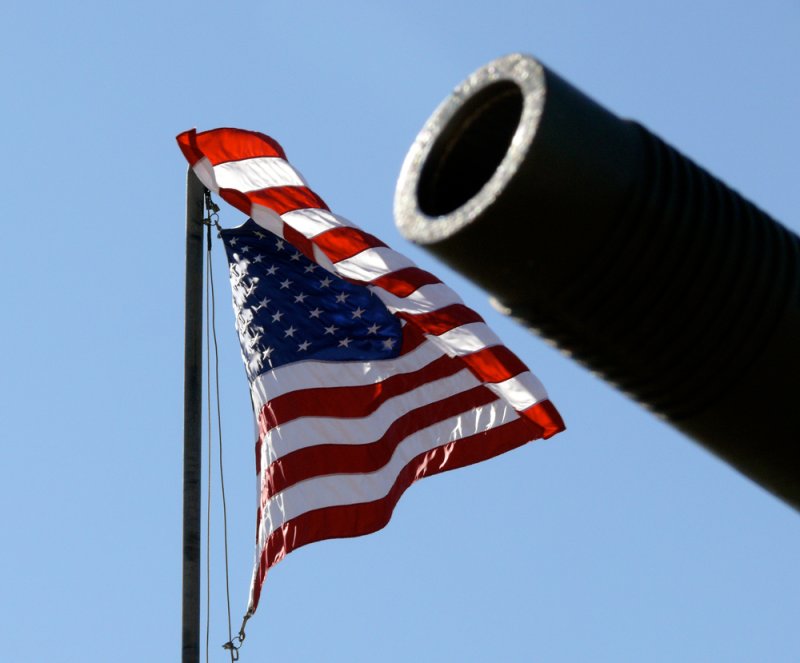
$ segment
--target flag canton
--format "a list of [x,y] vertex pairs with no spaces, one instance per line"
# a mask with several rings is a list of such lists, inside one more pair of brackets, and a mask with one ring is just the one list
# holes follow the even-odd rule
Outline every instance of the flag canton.
[[249,219],[241,227],[223,230],[221,234],[228,258],[234,310],[244,363],[250,380],[264,372],[285,364],[306,359],[339,361],[384,359],[398,355],[401,343],[401,323],[368,288],[345,281],[307,258],[290,244]]

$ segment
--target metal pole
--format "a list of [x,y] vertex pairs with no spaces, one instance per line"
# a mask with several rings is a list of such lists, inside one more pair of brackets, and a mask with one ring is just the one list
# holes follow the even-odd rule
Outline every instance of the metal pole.
[[184,432],[182,597],[182,663],[200,663],[200,591],[201,569],[200,565],[201,507],[201,482],[202,372],[203,216],[204,187],[190,167],[187,176],[186,221],[185,361],[184,390]]

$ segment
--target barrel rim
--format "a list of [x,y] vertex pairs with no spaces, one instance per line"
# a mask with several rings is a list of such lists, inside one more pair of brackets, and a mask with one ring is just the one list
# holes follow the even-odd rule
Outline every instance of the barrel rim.
[[[520,53],[513,53],[492,61],[474,72],[457,86],[454,90],[436,109],[424,125],[405,157],[395,190],[394,211],[396,225],[403,236],[419,244],[431,244],[451,236],[472,222],[497,199],[513,177],[526,157],[539,125],[545,102],[546,86],[544,67],[532,56]],[[421,176],[438,138],[464,105],[488,86],[505,81],[517,84],[522,94],[523,102],[521,116],[507,151],[494,173],[477,193],[455,210],[443,215],[431,216],[422,211],[419,204],[419,188]]]

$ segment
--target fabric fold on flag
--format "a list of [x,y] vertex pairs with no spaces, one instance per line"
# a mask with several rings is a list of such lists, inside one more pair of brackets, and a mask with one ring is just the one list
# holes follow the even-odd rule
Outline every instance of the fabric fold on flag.
[[221,231],[229,263],[235,318],[257,423],[256,458],[258,493],[256,557],[247,615],[255,612],[267,570],[299,546],[319,540],[368,534],[386,525],[400,496],[417,479],[485,460],[538,438],[547,438],[564,429],[562,419],[536,376],[449,287],[343,217],[333,214],[290,163],[276,140],[257,132],[226,128],[203,132],[187,131],[176,137],[181,150],[203,184],[250,218],[241,226]]

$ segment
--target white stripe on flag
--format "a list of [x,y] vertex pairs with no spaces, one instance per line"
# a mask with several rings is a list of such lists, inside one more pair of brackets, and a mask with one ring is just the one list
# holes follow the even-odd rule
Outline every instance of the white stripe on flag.
[[421,430],[407,437],[395,450],[389,462],[383,468],[371,473],[326,475],[314,477],[289,487],[268,500],[262,512],[262,523],[267,526],[259,527],[260,549],[271,533],[288,521],[310,511],[335,506],[371,502],[386,496],[403,468],[414,458],[439,446],[503,425],[520,417],[511,407],[496,402],[488,406],[477,408],[470,412],[450,418]]
[[315,243],[312,247],[312,251],[314,259],[318,264],[332,274],[336,274],[334,263],[330,259]]
[[451,289],[442,283],[424,285],[405,297],[400,297],[375,286],[368,286],[383,302],[391,312],[425,313],[454,304],[463,304],[461,298]]
[[234,189],[246,193],[251,191],[284,186],[306,186],[305,182],[296,170],[286,161],[278,157],[259,157],[244,160],[227,162],[214,167],[216,180],[220,188]]
[[496,384],[486,383],[486,386],[517,410],[524,410],[541,401],[547,399],[547,393],[540,381],[529,370],[514,377]]
[[387,400],[374,412],[364,418],[302,417],[288,422],[269,431],[265,437],[266,444],[270,446],[269,462],[299,449],[324,444],[359,445],[372,443],[380,439],[395,420],[412,410],[447,398],[481,385],[480,381],[466,369],[455,374],[423,385]]
[[362,251],[356,255],[335,263],[336,271],[346,278],[354,279],[365,282],[369,282],[390,272],[409,267],[416,267],[412,261],[393,250],[387,247],[376,247]]
[[264,206],[256,204],[252,204],[250,214],[251,218],[260,226],[281,238],[284,238],[284,223],[282,218],[273,210]]
[[357,227],[354,223],[344,218],[322,209],[308,208],[286,212],[282,215],[285,221],[303,235],[310,239],[321,233],[333,228],[346,227]]
[[214,192],[220,191],[215,178],[213,167],[208,158],[204,157],[195,163],[192,167],[195,173],[206,188]]
[[393,375],[408,373],[418,370],[445,354],[442,349],[428,342],[424,342],[407,354],[390,359],[367,362],[361,361],[350,362],[309,360],[279,367],[256,377],[252,385],[252,397],[257,413],[269,399],[274,399],[289,392],[315,388],[327,385],[346,387],[375,384]]
[[428,336],[430,340],[438,345],[446,352],[452,356],[462,356],[467,355],[487,347],[492,347],[503,343],[484,322],[473,322],[455,328],[436,336]]

